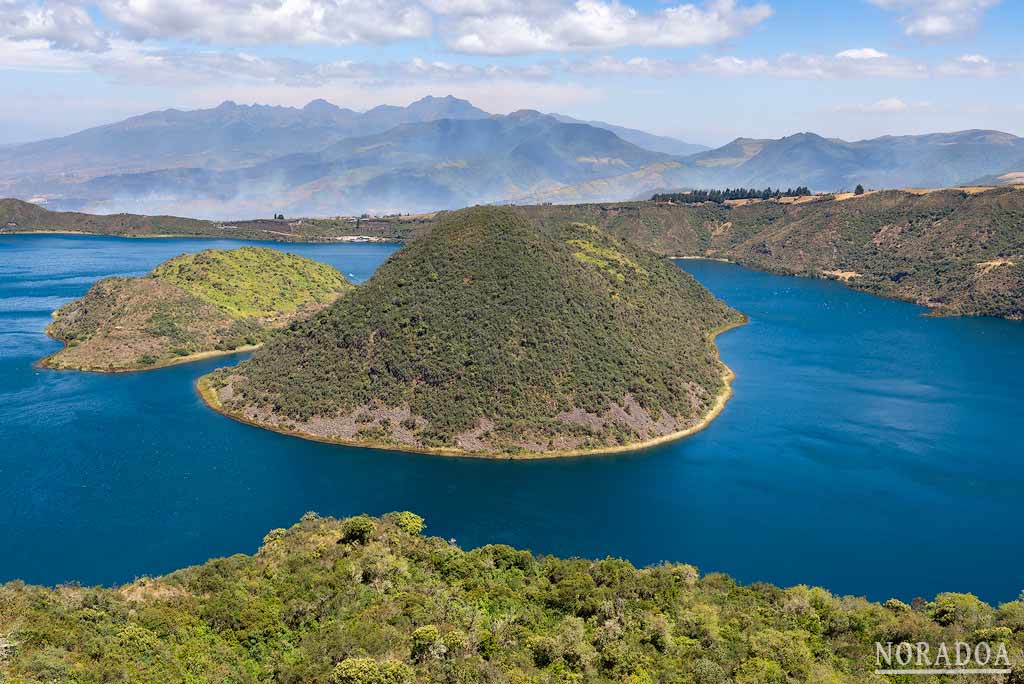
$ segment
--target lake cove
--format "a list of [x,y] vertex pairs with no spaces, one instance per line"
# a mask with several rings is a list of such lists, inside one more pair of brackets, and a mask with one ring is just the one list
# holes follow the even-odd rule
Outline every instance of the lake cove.
[[[111,583],[168,571],[212,557],[256,550],[268,529],[289,525],[310,509],[328,515],[413,510],[427,518],[427,532],[458,540],[465,547],[499,542],[565,556],[623,556],[640,565],[673,559],[728,573],[744,582],[805,583],[876,599],[929,597],[940,591],[970,591],[989,601],[1013,600],[1024,585],[1021,491],[1024,477],[1018,434],[1024,391],[1024,325],[1000,319],[925,319],[920,308],[847,290],[839,283],[769,275],[718,262],[677,262],[720,298],[750,317],[750,324],[717,337],[723,361],[736,372],[731,401],[709,428],[685,440],[630,454],[543,461],[481,461],[342,447],[291,438],[231,421],[205,407],[192,387],[197,378],[235,359],[219,358],[137,374],[102,375],[34,369],[31,362],[60,347],[42,333],[52,311],[107,275],[139,275],[178,253],[249,244],[230,240],[130,240],[76,236],[4,236],[0,238],[0,444],[0,581]],[[355,282],[363,282],[396,247],[392,244],[286,245],[286,250],[331,264]]]

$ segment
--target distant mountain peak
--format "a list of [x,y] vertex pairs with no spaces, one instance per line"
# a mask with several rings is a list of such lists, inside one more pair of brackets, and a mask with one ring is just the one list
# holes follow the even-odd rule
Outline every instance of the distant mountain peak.
[[335,112],[340,111],[340,108],[327,100],[320,98],[312,100],[303,107],[303,110],[309,112],[319,112],[323,111],[328,112]]
[[553,118],[536,110],[530,109],[521,109],[512,112],[507,115],[509,118],[516,119],[521,119],[525,120],[530,119],[534,119]]

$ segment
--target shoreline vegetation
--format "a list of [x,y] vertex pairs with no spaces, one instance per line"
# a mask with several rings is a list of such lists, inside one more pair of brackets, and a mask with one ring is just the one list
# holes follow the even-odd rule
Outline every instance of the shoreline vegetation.
[[[223,404],[206,376],[197,379],[195,386],[198,395],[209,408],[232,420],[251,426],[306,440],[349,447],[374,449],[450,457],[517,460],[544,459],[609,455],[643,450],[689,437],[707,428],[723,411],[733,395],[732,384],[736,377],[735,372],[721,360],[718,348],[715,344],[716,357],[724,368],[722,375],[723,389],[717,396],[713,405],[697,424],[680,431],[630,444],[593,448],[543,452],[524,451],[516,453],[481,453],[445,448],[414,448],[394,444],[326,437],[276,425],[263,423],[249,419],[237,411],[229,411]],[[742,319],[722,326],[709,334],[709,341],[713,344],[719,335],[748,324],[750,320],[744,315]]]
[[[426,520],[407,510],[376,517],[326,518],[309,511],[292,527],[270,530],[252,555],[238,554],[108,588],[66,583],[50,589],[14,580],[0,586],[0,680],[13,682],[131,682],[135,684],[205,684],[275,682],[286,684],[537,684],[567,682],[598,684],[875,684],[916,679],[931,683],[960,681],[965,676],[892,678],[877,675],[876,644],[984,644],[1007,654],[1007,667],[1019,672],[1024,663],[1024,599],[993,606],[968,593],[941,593],[930,599],[904,597],[878,602],[802,584],[786,588],[763,582],[746,583],[681,562],[664,562],[644,567],[610,556],[595,560],[541,554],[499,543],[465,550],[454,541],[425,534]],[[984,681],[1017,682],[1014,675]]]
[[[724,259],[758,271],[835,280],[852,289],[927,307],[937,316],[992,316],[1015,320],[1024,319],[1024,243],[1020,229],[1024,221],[1024,186],[1011,187],[869,190],[860,196],[849,193],[713,202],[614,201],[583,204],[510,205],[525,218],[550,225],[576,221],[591,224],[661,255],[676,258],[704,257]],[[56,212],[11,199],[0,201],[0,234],[42,234],[66,230],[89,235],[200,237],[315,242],[354,238],[405,244],[429,233],[448,211],[412,216],[239,221],[230,223],[173,218],[124,215],[99,216]],[[833,273],[858,275],[840,278]]]
[[207,359],[241,354],[254,351],[262,347],[262,344],[245,345],[229,350],[214,350],[198,352],[158,362],[144,367],[122,368],[82,367],[54,365],[51,360],[66,349],[67,343],[47,333],[50,338],[63,343],[65,347],[37,361],[32,365],[38,368],[59,371],[69,370],[79,372],[107,374],[137,373],[191,363]]
[[257,349],[275,330],[314,314],[354,288],[340,272],[325,264],[263,247],[245,247],[233,250],[211,250],[177,256],[159,265],[141,278],[111,277],[99,280],[81,297],[55,311],[45,333],[64,344],[63,348],[36,362],[37,367],[107,373],[143,371]]

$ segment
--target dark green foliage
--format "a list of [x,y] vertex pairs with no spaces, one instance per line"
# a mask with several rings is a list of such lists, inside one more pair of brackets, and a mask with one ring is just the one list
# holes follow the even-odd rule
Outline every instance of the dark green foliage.
[[[790,188],[784,191],[778,188],[774,189],[769,187],[762,190],[743,188],[727,189],[696,190],[678,193],[661,193],[653,195],[651,199],[655,202],[697,203],[702,202],[723,203],[728,200],[753,199],[776,199],[782,197],[795,197],[812,195],[808,187],[801,186],[796,188]],[[863,187],[859,194],[863,193]]]
[[[49,682],[159,684],[269,683],[294,684],[552,684],[556,682],[596,684],[885,684],[873,675],[876,641],[1005,643],[1017,670],[1024,636],[1024,603],[1016,600],[994,609],[968,594],[941,594],[932,601],[874,603],[804,586],[782,589],[765,583],[742,587],[722,574],[701,577],[692,565],[666,564],[640,569],[623,560],[560,559],[496,545],[465,551],[441,539],[408,532],[398,523],[402,514],[334,520],[310,514],[290,529],[270,532],[256,556],[233,556],[115,589],[64,586],[52,590],[16,582],[0,586],[0,681],[21,684]],[[358,543],[341,543],[355,528],[367,532]],[[930,684],[952,684],[957,678],[912,678]]]
[[855,187],[854,194],[857,195],[863,195],[865,192],[863,185],[859,184]]
[[[569,434],[600,444],[629,442],[638,436],[625,425],[602,434],[555,418],[574,407],[600,414],[630,395],[656,419],[664,414],[689,419],[703,415],[723,388],[723,368],[708,337],[712,331],[742,318],[672,264],[582,223],[539,229],[506,208],[476,208],[448,214],[432,232],[393,255],[368,283],[319,314],[271,340],[247,362],[214,376],[215,385],[234,375],[235,399],[227,408],[262,404],[290,420],[305,421],[317,416],[354,415],[355,424],[371,424],[373,406],[406,407],[423,423],[404,421],[424,446],[455,447],[456,437],[486,419],[494,422],[486,438],[511,450],[524,440],[548,441]],[[369,431],[367,437],[386,438],[378,431]]]
[[372,519],[367,516],[358,516],[345,521],[342,531],[342,536],[340,541],[343,543],[365,543],[372,536],[375,531],[375,527]]

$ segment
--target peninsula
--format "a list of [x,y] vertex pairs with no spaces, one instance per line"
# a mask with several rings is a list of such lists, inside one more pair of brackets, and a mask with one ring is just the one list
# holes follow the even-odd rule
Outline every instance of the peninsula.
[[446,214],[431,231],[393,255],[364,286],[310,319],[290,327],[249,360],[200,379],[199,390],[213,408],[244,422],[307,438],[354,445],[456,455],[493,456],[549,456],[632,449],[690,434],[714,416],[727,398],[730,372],[718,358],[713,335],[745,319],[669,262],[584,223],[542,229],[508,208],[479,207]]
[[51,368],[110,372],[149,369],[218,354],[252,349],[263,342],[271,331],[317,312],[353,288],[343,275],[326,264],[265,248],[246,247],[232,250],[208,250],[195,254],[185,254],[168,260],[141,278],[111,277],[97,282],[83,297],[60,308],[45,332],[66,344],[64,349],[42,360],[41,365]]

